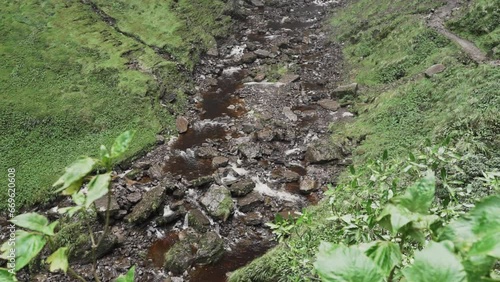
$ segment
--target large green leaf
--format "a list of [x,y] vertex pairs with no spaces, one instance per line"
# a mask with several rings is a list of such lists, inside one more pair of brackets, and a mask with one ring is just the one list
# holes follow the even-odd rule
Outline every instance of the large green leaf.
[[469,253],[469,255],[473,256],[482,255],[486,255],[497,258],[497,259],[500,258],[500,233],[498,233],[494,232],[484,237],[480,240],[474,243]]
[[384,281],[383,272],[378,266],[361,251],[355,247],[348,247],[341,245],[333,245],[329,243],[322,242],[320,246],[316,261],[314,265],[322,281],[331,282],[373,282]]
[[125,274],[127,275],[121,275],[115,279],[115,282],[134,282],[135,270],[135,266],[134,266],[129,269],[129,271]]
[[417,219],[417,215],[411,212],[407,209],[405,207],[393,205],[394,204],[388,204],[381,213],[377,219],[383,226],[390,230],[394,235],[403,227],[412,221]]
[[11,222],[18,226],[35,231],[40,232],[47,235],[54,235],[54,228],[58,223],[57,221],[49,225],[49,221],[45,216],[35,213],[24,213],[26,214],[21,214],[11,219],[10,222]]
[[91,172],[96,162],[93,158],[87,157],[81,157],[71,164],[70,166],[66,167],[65,172],[53,185],[54,187],[58,187],[57,192],[64,190],[69,187],[76,182],[80,181],[83,178],[89,173]]
[[109,189],[109,185],[111,180],[111,176],[110,173],[104,173],[106,174],[101,174],[93,177],[89,183],[88,186],[88,191],[86,197],[85,205],[87,208],[96,200],[102,197],[108,193]]
[[15,248],[16,257],[16,261],[15,270],[17,271],[25,266],[35,257],[36,257],[46,244],[46,240],[44,235],[37,234],[28,232],[21,230],[17,230],[15,234],[16,235],[15,242],[15,246],[8,245],[8,241],[4,243],[0,249],[2,252],[0,258],[7,259],[7,257],[11,248]]
[[392,202],[400,205],[406,208],[410,211],[416,213],[424,214],[428,214],[430,208],[434,200],[435,190],[435,177],[433,173],[428,173],[427,176],[419,180],[413,185],[406,190],[404,195],[392,198]]
[[384,241],[377,241],[376,244],[369,248],[365,253],[368,257],[372,259],[380,268],[384,273],[385,276],[388,276],[393,268],[401,262],[402,256],[399,245],[392,242]]
[[467,274],[468,281],[475,282],[483,281],[483,277],[489,274],[496,260],[495,258],[485,255],[477,255],[473,256],[469,256],[461,261]]
[[415,255],[414,263],[410,266],[402,270],[407,282],[464,282],[468,280],[463,266],[458,259],[444,244],[440,243],[430,242],[428,247],[417,253]]
[[129,146],[134,134],[135,134],[135,131],[125,131],[117,137],[114,143],[111,148],[111,158],[116,158],[120,156],[126,151]]
[[67,252],[68,248],[66,247],[61,247],[51,255],[47,258],[47,263],[51,264],[50,265],[50,270],[51,272],[55,272],[57,270],[62,270],[65,274],[68,268],[68,259]]
[[470,218],[474,222],[473,227],[473,232],[479,236],[489,234],[493,232],[500,232],[500,195],[495,195],[483,199],[476,204],[476,205],[469,213]]
[[16,282],[18,281],[15,275],[9,272],[9,270],[5,268],[0,268],[0,282]]

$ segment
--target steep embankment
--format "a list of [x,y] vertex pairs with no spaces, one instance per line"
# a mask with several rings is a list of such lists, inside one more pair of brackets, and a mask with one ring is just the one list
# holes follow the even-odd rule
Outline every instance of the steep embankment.
[[[17,207],[49,199],[49,188],[66,165],[82,154],[96,154],[100,144],[109,144],[118,134],[127,129],[138,129],[130,155],[135,154],[154,143],[156,134],[174,125],[172,114],[185,107],[185,93],[190,90],[189,71],[198,60],[200,53],[215,44],[215,37],[227,31],[229,18],[222,14],[225,7],[224,2],[199,0],[195,1],[148,1],[146,5],[141,1],[80,1],[63,2],[59,1],[26,1],[22,3],[7,1],[1,2],[0,32],[2,39],[0,54],[2,61],[0,68],[0,124],[0,169],[5,179],[7,168],[15,168],[17,172]],[[2,189],[0,196],[0,209],[6,206],[6,190]]]
[[[354,107],[358,115],[353,123],[332,125],[334,142],[352,150],[354,169],[332,182],[338,183],[335,190],[330,191],[331,198],[310,209],[308,214],[309,222],[294,228],[293,234],[276,248],[231,275],[230,281],[313,281],[317,279],[313,266],[317,249],[322,240],[338,243],[353,244],[370,241],[372,224],[366,221],[376,207],[380,186],[384,185],[398,191],[403,191],[405,186],[415,180],[397,165],[407,158],[409,152],[422,151],[432,155],[431,148],[420,150],[425,139],[429,139],[433,143],[438,144],[447,137],[451,138],[450,148],[464,157],[457,165],[462,169],[451,173],[450,178],[459,181],[453,197],[443,186],[438,187],[437,201],[440,205],[454,197],[458,197],[444,216],[452,216],[492,190],[485,187],[478,178],[485,172],[497,170],[500,166],[499,142],[497,137],[500,133],[498,112],[500,103],[500,69],[469,54],[483,56],[481,51],[466,52],[459,46],[426,24],[446,1],[378,1],[375,6],[372,0],[351,1],[343,8],[334,10],[331,21],[333,40],[344,44],[344,52],[348,67],[344,71],[346,81],[357,81],[360,85],[360,94]],[[461,29],[465,35],[494,59],[497,47],[492,39],[498,31],[498,24],[490,25],[499,9],[492,6],[494,1],[474,1],[470,8],[455,17],[450,25],[455,30]],[[488,26],[473,26],[484,33],[474,34],[466,23],[471,21],[478,25],[483,23]],[[389,152],[379,161],[372,161],[385,151]],[[386,176],[397,182],[384,183]]]

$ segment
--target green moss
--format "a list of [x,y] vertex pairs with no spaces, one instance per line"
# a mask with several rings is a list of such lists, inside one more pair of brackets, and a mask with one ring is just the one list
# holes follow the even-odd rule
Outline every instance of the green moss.
[[[0,68],[0,125],[0,167],[1,175],[6,179],[7,168],[14,167],[17,172],[16,205],[21,207],[50,199],[51,191],[50,186],[58,177],[66,166],[80,155],[97,155],[97,149],[101,144],[110,145],[116,137],[125,130],[136,129],[137,133],[125,158],[129,158],[155,143],[155,134],[164,129],[174,129],[174,119],[166,107],[161,106],[160,99],[164,93],[177,93],[178,103],[168,106],[174,111],[181,111],[186,107],[185,91],[192,86],[188,79],[188,73],[179,71],[178,62],[166,59],[151,47],[136,40],[134,33],[126,35],[118,32],[93,11],[91,6],[77,1],[64,2],[29,0],[21,4],[2,0],[2,12],[0,18],[0,35],[2,39],[0,54],[2,61]],[[147,40],[163,40],[166,47],[171,40],[183,43],[174,46],[176,51],[185,55],[192,51],[191,44],[195,47],[197,54],[213,41],[213,35],[224,33],[228,20],[219,15],[223,6],[219,1],[181,1],[169,8],[162,2],[137,8],[138,2],[128,2],[124,16],[117,14],[119,24]],[[164,24],[173,19],[177,21],[175,35],[171,37],[158,35],[171,27],[150,25],[161,18]],[[186,19],[201,13],[206,13],[205,17],[196,22],[188,33]],[[6,206],[6,189],[0,193],[0,211]],[[194,55],[180,61],[187,65],[194,64],[198,55]],[[151,20],[141,27],[138,21],[149,20],[151,15]],[[198,46],[197,37],[205,43]],[[147,16],[138,16],[138,12],[144,12]],[[207,29],[201,29],[201,24],[206,24]]]

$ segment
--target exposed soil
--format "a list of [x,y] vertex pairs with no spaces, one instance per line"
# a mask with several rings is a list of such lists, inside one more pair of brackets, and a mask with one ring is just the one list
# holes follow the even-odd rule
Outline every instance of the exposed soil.
[[[136,281],[198,281],[217,282],[226,280],[226,273],[244,265],[273,246],[271,230],[263,224],[273,220],[276,213],[299,211],[305,206],[316,203],[322,196],[327,183],[331,183],[349,160],[348,154],[337,147],[338,154],[334,156],[305,157],[310,150],[323,150],[310,147],[315,141],[328,139],[330,133],[328,127],[332,123],[349,121],[354,115],[349,112],[349,105],[335,105],[336,97],[331,97],[331,92],[338,84],[342,63],[340,47],[329,42],[323,22],[329,10],[340,4],[335,1],[311,0],[268,0],[262,7],[258,1],[247,1],[238,11],[240,20],[235,23],[233,34],[218,45],[217,50],[210,50],[196,69],[194,79],[198,85],[196,93],[189,97],[191,107],[185,114],[190,124],[187,132],[157,147],[123,171],[117,171],[113,186],[113,199],[117,204],[111,231],[117,238],[118,245],[98,261],[98,271],[101,281],[110,281],[136,264]],[[220,260],[209,265],[192,264],[182,273],[172,273],[163,268],[165,252],[192,232],[199,233],[187,219],[187,212],[197,209],[209,219],[209,229],[216,232],[224,241],[225,254]],[[232,195],[233,207],[227,220],[212,216],[201,200],[213,185],[231,188],[234,183],[243,183],[253,182],[253,192],[247,195]],[[165,197],[147,219],[132,224],[123,219],[138,205],[143,205],[148,192],[154,188],[167,186]],[[74,281],[64,274],[52,274],[42,270],[36,275],[22,274],[21,281]],[[75,270],[88,280],[92,280],[91,264],[72,264]],[[335,106],[323,107],[324,100]],[[52,212],[46,212],[53,219],[58,216]],[[63,200],[58,206],[71,204]]]

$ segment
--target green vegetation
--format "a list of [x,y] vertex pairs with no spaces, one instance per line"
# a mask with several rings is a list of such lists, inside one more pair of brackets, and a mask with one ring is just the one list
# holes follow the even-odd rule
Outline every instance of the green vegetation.
[[498,1],[494,0],[478,0],[471,3],[465,8],[462,14],[458,19],[452,20],[446,25],[460,35],[474,42],[486,53],[493,59],[500,59],[500,9]]
[[[0,69],[0,108],[2,112],[0,119],[0,169],[5,179],[7,168],[16,168],[16,204],[17,208],[50,199],[50,185],[63,167],[82,154],[89,154],[97,145],[111,142],[115,136],[127,129],[138,129],[137,136],[124,158],[137,154],[155,142],[155,135],[164,129],[173,128],[173,116],[168,112],[181,110],[185,104],[184,92],[190,87],[188,73],[179,71],[178,62],[167,59],[166,52],[172,52],[174,59],[191,68],[196,62],[200,51],[214,43],[214,37],[223,33],[226,29],[227,17],[221,16],[222,2],[205,0],[189,1],[149,1],[139,9],[130,1],[126,4],[114,1],[113,8],[103,5],[102,9],[117,17],[117,26],[127,34],[119,32],[105,21],[90,6],[78,1],[42,1],[32,0],[21,3],[3,0],[0,19],[0,34],[2,38],[0,49],[1,64]],[[162,106],[160,102],[163,95],[174,93],[178,96],[176,105]],[[6,188],[0,194],[0,211],[6,208]],[[162,28],[154,27],[143,20],[161,20]],[[160,51],[147,44],[162,46]]]
[[[0,281],[13,282],[18,281],[14,273],[27,266],[42,255],[44,249],[48,249],[51,255],[45,257],[44,261],[48,264],[50,272],[62,271],[71,275],[74,279],[86,282],[84,278],[75,272],[69,265],[69,257],[70,245],[60,246],[61,243],[66,243],[76,242],[82,239],[81,232],[66,232],[70,229],[81,229],[82,225],[88,225],[89,234],[85,237],[91,241],[93,275],[96,282],[100,281],[97,274],[97,253],[100,247],[105,244],[111,228],[110,223],[110,210],[106,207],[105,214],[105,223],[101,234],[94,233],[87,218],[93,217],[97,212],[94,202],[105,196],[107,200],[107,207],[110,207],[111,197],[110,189],[111,183],[112,164],[126,152],[133,138],[134,132],[126,131],[116,138],[111,148],[101,145],[98,159],[88,157],[81,157],[65,168],[65,172],[53,185],[62,195],[71,196],[75,206],[64,207],[58,210],[63,218],[50,223],[45,216],[34,212],[20,214],[8,220],[17,227],[25,229],[14,229],[10,232],[15,232],[15,236],[11,236],[0,247],[0,258],[7,260],[7,268],[0,268]],[[117,281],[134,282],[135,267],[131,267],[125,276],[120,276]],[[82,216],[78,225],[73,224],[69,221],[77,216]],[[95,169],[102,169],[105,171],[97,175],[91,175]],[[62,223],[66,223],[66,226],[57,228]],[[86,183],[85,179],[91,176],[90,180]]]
[[[498,192],[500,159],[499,124],[500,99],[498,93],[500,77],[500,70],[490,65],[477,65],[454,44],[426,26],[424,20],[431,9],[439,7],[442,3],[437,1],[380,1],[373,5],[373,1],[359,0],[351,3],[333,15],[332,23],[335,40],[345,42],[344,54],[349,67],[346,81],[357,81],[361,86],[361,94],[354,102],[354,109],[358,114],[357,120],[348,124],[332,125],[332,142],[353,150],[353,164],[337,181],[338,185],[329,189],[327,198],[307,211],[309,224],[296,225],[291,222],[275,222],[272,229],[280,232],[281,243],[265,255],[231,275],[230,282],[287,281],[317,281],[319,277],[314,265],[319,244],[324,241],[334,244],[321,249],[322,255],[352,254],[373,267],[365,252],[376,242],[394,242],[401,247],[402,258],[390,270],[395,269],[390,281],[398,281],[403,275],[401,268],[409,265],[414,255],[416,264],[422,263],[438,249],[442,250],[440,242],[424,247],[425,238],[434,238],[438,241],[446,225],[473,207],[481,205],[480,199]],[[396,210],[383,210],[389,206],[397,206],[396,201],[408,193],[413,184],[423,177],[429,169],[436,175],[435,193],[423,212],[427,218],[406,214],[408,221],[397,228],[377,222],[386,220],[384,215],[397,216]],[[454,266],[469,273],[471,260],[476,259],[486,263],[478,276],[469,276],[466,281],[479,281],[479,276],[496,279],[499,272],[490,273],[492,257],[470,257],[466,250],[454,242],[445,244],[449,257],[462,256]],[[422,73],[433,64],[446,65],[446,70],[427,79]],[[327,281],[373,281],[360,279],[336,280],[329,276],[321,276]],[[419,224],[419,232],[412,232],[414,218]],[[390,274],[385,265],[381,275],[387,279]],[[407,281],[429,281],[411,278],[406,270]],[[498,197],[491,197],[492,201],[498,206]],[[353,245],[365,246],[361,252]],[[445,239],[455,241],[450,236]]]

